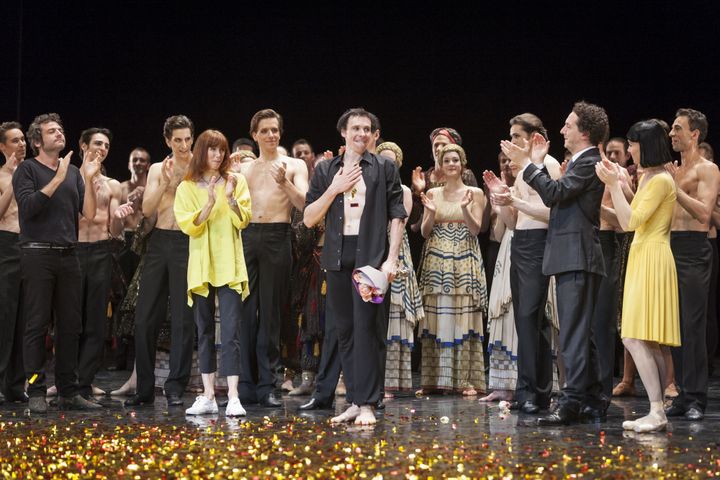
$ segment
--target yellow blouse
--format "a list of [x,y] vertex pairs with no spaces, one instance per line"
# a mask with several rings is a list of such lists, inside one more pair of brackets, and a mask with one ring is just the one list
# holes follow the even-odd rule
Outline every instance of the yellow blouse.
[[243,299],[249,294],[248,279],[240,233],[251,221],[251,199],[245,178],[242,174],[228,173],[236,177],[237,182],[234,194],[240,213],[240,217],[230,208],[225,193],[225,183],[216,186],[216,201],[207,220],[199,225],[194,224],[195,219],[199,216],[208,199],[208,189],[199,187],[196,182],[185,180],[178,185],[175,198],[174,209],[176,220],[181,230],[190,237],[188,266],[187,271],[188,304],[192,306],[192,293],[207,297],[210,285],[217,287],[227,285],[241,294]]

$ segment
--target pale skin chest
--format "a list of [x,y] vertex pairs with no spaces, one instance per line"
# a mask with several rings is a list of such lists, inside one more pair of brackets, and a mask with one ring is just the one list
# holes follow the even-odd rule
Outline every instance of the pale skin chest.
[[242,165],[241,170],[247,181],[252,204],[252,223],[289,223],[292,205],[287,195],[278,184],[272,174],[273,167],[285,165],[286,170],[285,177],[289,183],[293,183],[297,172],[296,165],[284,158],[270,161],[255,160]]
[[177,187],[183,179],[187,171],[187,165],[183,165],[179,163],[175,163],[173,170],[173,175],[167,187],[163,193],[157,211],[157,221],[154,227],[169,230],[179,230],[174,213],[174,204]]
[[344,220],[343,231],[344,235],[358,235],[360,226],[360,222],[366,202],[366,193],[367,189],[362,175],[351,189],[343,194]]
[[[13,194],[5,214],[0,219],[0,230],[16,233],[19,233],[18,212],[18,208]],[[0,170],[0,196],[11,189],[11,185],[12,175]]]
[[110,184],[110,178],[97,176],[93,181],[93,185],[96,195],[96,215],[91,221],[82,216],[80,217],[78,238],[80,242],[94,242],[109,239],[109,232],[110,204],[113,194]]
[[[515,190],[515,197],[526,202],[532,206],[544,208],[544,205],[539,195],[524,181],[523,176],[524,170],[517,175],[514,186]],[[548,229],[548,222],[538,218],[528,215],[522,211],[518,210],[517,215],[517,220],[515,228],[519,230],[538,229]]]
[[[702,224],[698,221],[677,201],[674,207],[672,225],[672,230],[677,231],[708,231],[708,226]],[[693,198],[698,198],[698,188],[700,180],[696,166],[694,165],[690,168],[679,167],[675,175],[675,180],[678,189],[683,191],[689,196]]]

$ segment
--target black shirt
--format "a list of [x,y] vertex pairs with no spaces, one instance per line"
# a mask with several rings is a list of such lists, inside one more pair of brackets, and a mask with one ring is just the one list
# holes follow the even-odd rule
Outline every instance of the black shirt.
[[[366,187],[365,205],[361,215],[355,264],[363,266],[368,265],[379,268],[386,257],[387,245],[387,226],[390,219],[408,217],[403,202],[403,195],[398,168],[392,160],[372,154],[366,151],[359,162]],[[321,259],[321,267],[331,271],[340,271],[343,235],[344,195],[339,194],[334,199],[325,216],[325,239]],[[339,156],[329,160],[321,161],[316,165],[306,197],[305,207],[319,199],[332,182],[335,175],[343,164],[343,157]]]
[[19,241],[21,245],[28,242],[48,242],[60,245],[71,245],[78,242],[79,215],[82,211],[85,188],[84,182],[77,167],[69,165],[67,173],[63,182],[50,198],[40,191],[55,177],[56,172],[33,158],[28,158],[18,165],[12,179],[15,198],[18,206],[20,233]]

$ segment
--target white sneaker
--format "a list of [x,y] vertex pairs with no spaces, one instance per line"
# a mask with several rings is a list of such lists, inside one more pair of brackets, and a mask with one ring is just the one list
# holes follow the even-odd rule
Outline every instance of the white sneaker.
[[225,415],[228,416],[245,416],[246,412],[240,402],[239,398],[233,398],[228,401],[226,408]]
[[203,395],[198,395],[196,399],[192,406],[186,410],[186,415],[194,415],[213,414],[218,413],[218,407],[215,399],[210,400]]

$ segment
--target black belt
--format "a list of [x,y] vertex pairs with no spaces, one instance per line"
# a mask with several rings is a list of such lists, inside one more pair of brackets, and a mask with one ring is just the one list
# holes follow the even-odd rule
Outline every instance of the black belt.
[[62,244],[58,244],[46,242],[27,242],[23,244],[22,243],[21,248],[36,249],[41,249],[62,250],[64,251],[69,250],[73,250],[75,247],[75,245]]

